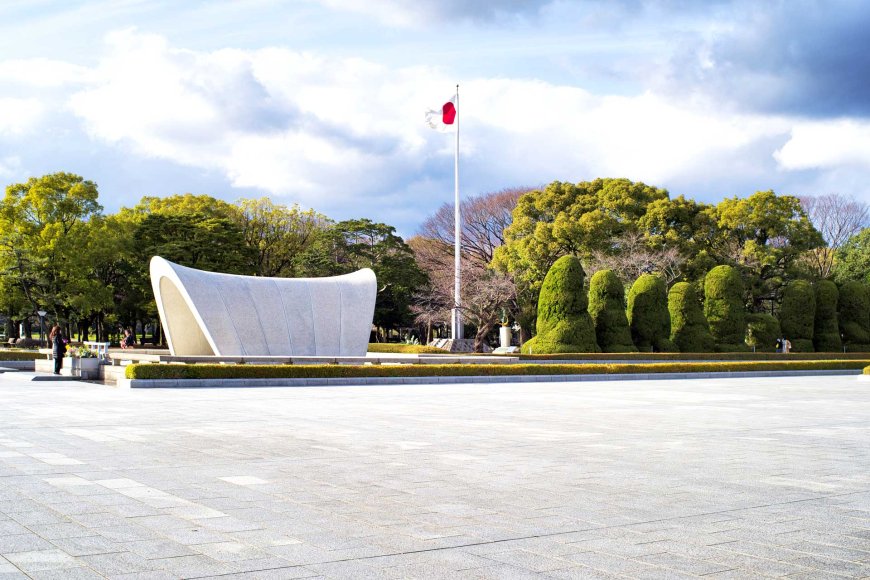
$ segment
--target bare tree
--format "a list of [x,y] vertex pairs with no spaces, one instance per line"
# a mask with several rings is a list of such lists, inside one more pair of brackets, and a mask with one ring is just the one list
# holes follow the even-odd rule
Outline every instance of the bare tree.
[[[462,202],[461,209],[462,310],[465,320],[475,326],[475,350],[480,351],[488,335],[499,321],[502,308],[516,312],[516,286],[511,276],[492,270],[489,265],[495,249],[504,242],[503,231],[512,222],[512,213],[520,196],[532,188],[511,188],[470,198]],[[448,323],[453,305],[454,232],[454,206],[446,203],[422,224],[419,235],[408,241],[421,268],[428,273],[429,285],[415,295],[413,311],[416,315],[416,321],[430,329],[435,324]]]
[[[495,248],[504,243],[503,231],[512,221],[512,213],[520,197],[534,188],[524,187],[522,188],[510,188],[469,198],[461,202],[461,252],[486,264],[490,263]],[[448,244],[452,248],[454,241],[454,204],[444,204],[420,226],[420,235]]]
[[649,248],[643,234],[639,232],[626,232],[613,241],[612,249],[608,252],[598,251],[592,251],[586,269],[589,276],[600,270],[609,269],[614,271],[624,282],[629,283],[645,273],[658,273],[663,277],[668,285],[680,276],[680,270],[686,259],[681,254],[678,249],[673,247],[657,250]]
[[[498,323],[502,308],[515,309],[515,285],[511,277],[488,267],[477,258],[463,255],[462,270],[462,282],[463,298],[461,310],[466,321],[475,326],[475,352],[481,352],[488,335]],[[450,318],[450,311],[453,305],[453,263],[452,246],[421,236],[416,236],[407,242],[413,248],[418,265],[428,273],[429,284],[415,294],[413,308],[416,322],[427,327],[427,335],[431,334],[431,327],[436,324],[446,324]]]
[[808,217],[815,227],[822,235],[828,247],[812,250],[808,253],[807,260],[814,272],[818,274],[820,278],[828,278],[832,272],[835,252],[851,237],[870,224],[870,208],[867,204],[858,201],[851,197],[838,194],[830,194],[822,196],[805,196],[800,198],[801,204]]

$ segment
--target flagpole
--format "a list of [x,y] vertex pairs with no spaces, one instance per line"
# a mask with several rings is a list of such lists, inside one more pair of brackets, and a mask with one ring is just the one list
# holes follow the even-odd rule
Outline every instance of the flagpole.
[[457,112],[456,117],[454,173],[455,220],[454,229],[454,257],[455,261],[454,284],[454,304],[452,320],[452,339],[458,340],[463,338],[463,329],[462,318],[460,309],[461,303],[460,287],[461,283],[461,221],[460,210],[459,177],[459,87],[457,83],[456,87],[455,104]]

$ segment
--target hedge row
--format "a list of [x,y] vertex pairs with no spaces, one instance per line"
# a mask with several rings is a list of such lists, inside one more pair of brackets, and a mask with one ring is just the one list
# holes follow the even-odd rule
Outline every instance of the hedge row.
[[444,354],[447,352],[443,349],[424,345],[411,345],[395,343],[369,343],[368,348],[368,352],[375,353],[390,353],[394,354],[398,353],[413,354]]
[[824,353],[792,353],[786,354],[771,352],[733,352],[731,353],[617,353],[607,354],[585,353],[567,353],[547,355],[505,355],[509,356],[518,356],[522,360],[577,360],[584,361],[617,360],[690,361],[744,361],[748,362],[774,360],[778,361],[855,360],[870,359],[870,352]]
[[182,379],[331,378],[487,376],[634,374],[651,373],[676,373],[803,370],[860,370],[866,367],[870,362],[867,358],[858,360],[822,361],[818,360],[802,361],[684,362],[676,363],[555,364],[417,365],[371,365],[361,366],[339,365],[218,365],[138,364],[126,367],[126,378],[131,379]]
[[32,351],[20,350],[0,350],[0,361],[27,361],[40,359],[45,357],[45,355],[41,354],[37,351],[33,350]]

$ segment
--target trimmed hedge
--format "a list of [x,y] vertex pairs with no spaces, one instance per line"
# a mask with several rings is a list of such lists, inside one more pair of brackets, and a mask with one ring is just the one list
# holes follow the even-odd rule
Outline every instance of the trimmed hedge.
[[0,361],[27,361],[45,358],[45,355],[35,350],[31,351],[25,350],[0,350]]
[[631,361],[635,360],[648,361],[753,361],[780,360],[855,360],[870,359],[870,351],[866,352],[828,353],[790,353],[786,355],[781,353],[769,352],[696,353],[617,353],[611,354],[567,353],[548,355],[511,355],[523,360],[558,360],[581,361]]
[[811,284],[804,280],[795,280],[787,285],[784,289],[780,311],[780,325],[783,336],[790,341],[794,352],[814,352],[813,340],[815,313],[815,293]]
[[396,343],[369,343],[367,351],[373,353],[396,353],[419,354],[447,354],[447,350],[425,345],[412,345]]
[[816,351],[837,352],[842,351],[842,343],[840,335],[837,313],[839,292],[835,283],[828,280],[821,280],[815,286],[815,300],[816,306],[814,324],[813,342]]
[[839,287],[838,314],[838,319],[840,331],[847,349],[857,351],[863,351],[870,350],[870,297],[864,284],[856,281],[847,281]]
[[658,276],[650,274],[643,274],[634,283],[628,293],[627,312],[632,338],[639,351],[671,352],[677,350],[669,338],[671,325],[666,286],[664,280]]
[[560,257],[549,270],[544,280],[539,297],[537,313],[537,335],[523,345],[522,352],[554,353],[565,352],[600,352],[596,339],[592,320],[587,310],[587,295],[583,285],[585,275],[579,260],[574,255]]
[[524,376],[662,373],[725,372],[785,370],[859,370],[865,368],[870,362],[867,358],[856,360],[824,361],[815,360],[807,361],[782,360],[778,361],[711,362],[582,364],[544,364],[426,365],[369,365],[363,366],[341,365],[243,365],[197,364],[193,365],[169,364],[136,364],[127,366],[125,373],[127,379],[157,380],[176,379],[340,378],[395,377],[478,376]]
[[720,265],[710,270],[705,277],[704,286],[704,313],[707,320],[718,351],[723,352],[738,352],[747,350],[745,343],[746,325],[743,298],[743,285],[738,271],[733,267],[726,265]]
[[714,342],[702,310],[700,301],[692,284],[685,282],[679,282],[672,287],[668,294],[668,308],[671,320],[671,330],[670,339],[681,352],[711,352],[714,347]]
[[615,352],[636,352],[637,348],[633,345],[626,312],[625,290],[622,282],[613,270],[602,270],[597,272],[591,277],[589,292],[589,304],[588,309],[595,328],[597,342],[602,352],[608,353]]
[[776,342],[782,335],[779,319],[770,314],[764,313],[751,313],[746,315],[747,333],[745,341],[747,345],[756,347],[756,351],[769,352],[776,352]]

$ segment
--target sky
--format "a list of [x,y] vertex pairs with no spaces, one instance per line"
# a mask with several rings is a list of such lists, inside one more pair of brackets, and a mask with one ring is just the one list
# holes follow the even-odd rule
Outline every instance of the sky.
[[207,194],[226,200],[267,196],[277,203],[312,208],[336,220],[365,217],[395,226],[405,236],[413,235],[424,219],[453,198],[453,135],[432,131],[424,122],[425,111],[442,106],[460,85],[460,189],[463,196],[559,181],[575,182],[603,177],[627,177],[708,203],[770,189],[792,195],[844,194],[870,203],[870,2],[855,0],[490,0],[0,0],[0,184],[7,185],[56,171],[71,171],[97,183],[106,212],[133,205],[144,195]]

